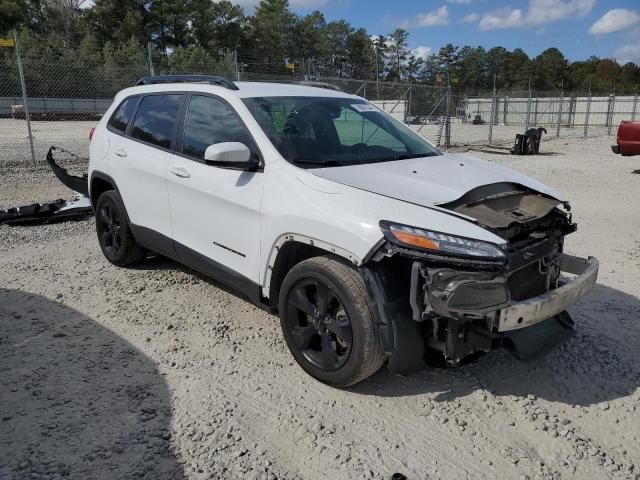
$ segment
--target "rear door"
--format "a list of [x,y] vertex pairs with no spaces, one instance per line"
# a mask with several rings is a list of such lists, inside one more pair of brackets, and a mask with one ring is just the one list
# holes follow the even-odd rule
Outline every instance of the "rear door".
[[254,157],[260,158],[260,154],[250,134],[234,110],[224,100],[208,95],[192,94],[188,100],[177,154],[172,155],[169,164],[167,179],[173,234],[178,253],[184,262],[196,266],[239,289],[244,290],[242,283],[246,278],[257,284],[259,276],[260,208],[264,183],[263,172],[226,168],[204,163],[204,150],[210,145],[223,142],[240,142],[248,146]]
[[184,94],[163,93],[145,95],[138,98],[135,113],[129,122],[124,135],[115,135],[110,151],[111,156],[110,165],[131,222],[136,228],[136,235],[150,234],[156,240],[162,239],[153,233],[159,233],[167,239],[171,238],[171,227],[166,180],[166,174],[171,154],[170,150],[174,147],[178,125],[178,119],[185,96]]

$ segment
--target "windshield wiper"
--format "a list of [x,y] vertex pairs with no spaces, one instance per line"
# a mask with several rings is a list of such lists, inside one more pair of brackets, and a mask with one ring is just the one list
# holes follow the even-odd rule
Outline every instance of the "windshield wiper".
[[327,166],[338,166],[349,165],[350,163],[345,162],[341,162],[337,160],[329,159],[324,159],[319,161],[303,160],[292,160],[293,163],[299,165]]
[[387,157],[378,159],[372,159],[367,161],[366,163],[377,163],[408,159],[419,158],[434,156],[434,154],[430,153],[426,153],[422,154],[403,154],[391,157]]
[[435,154],[431,153],[421,153],[419,154],[404,154],[393,157],[391,160],[400,160],[425,157],[433,156]]

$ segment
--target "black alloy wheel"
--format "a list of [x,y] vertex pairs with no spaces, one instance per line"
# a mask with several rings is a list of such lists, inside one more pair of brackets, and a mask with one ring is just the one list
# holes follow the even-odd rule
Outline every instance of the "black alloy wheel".
[[116,210],[111,204],[105,202],[100,207],[96,216],[96,225],[100,242],[109,257],[116,257],[120,254],[123,244],[122,220]]
[[95,206],[96,218],[96,231],[101,249],[107,260],[115,265],[123,267],[137,263],[144,258],[146,253],[144,249],[138,245],[131,231],[124,205],[120,196],[116,191],[110,190],[100,194]]
[[278,295],[278,307],[283,335],[290,351],[296,361],[309,375],[331,386],[347,387],[361,381],[376,372],[382,365],[386,358],[381,344],[375,305],[367,290],[362,277],[358,270],[341,258],[329,255],[309,258],[298,263],[289,270],[284,279]]
[[353,332],[349,317],[340,299],[328,286],[318,279],[307,278],[299,281],[289,293],[287,324],[288,330],[295,346],[308,361],[317,368],[329,372],[338,370],[343,367],[348,360],[353,346]]

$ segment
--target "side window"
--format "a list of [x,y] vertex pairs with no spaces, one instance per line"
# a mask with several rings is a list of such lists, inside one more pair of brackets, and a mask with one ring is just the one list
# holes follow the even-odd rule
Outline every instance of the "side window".
[[111,129],[123,134],[126,130],[128,124],[132,116],[139,97],[130,97],[121,103],[119,107],[112,116],[109,122]]
[[257,156],[257,151],[251,138],[246,129],[232,109],[221,101],[211,97],[199,95],[192,95],[187,111],[183,132],[182,153],[194,157],[202,159],[206,149],[209,145],[225,142],[239,142],[245,144],[252,152],[252,156]]
[[166,94],[162,95],[151,95],[143,97],[137,110],[131,133],[131,137],[165,148],[170,148],[173,137],[178,114],[183,95],[175,94]]

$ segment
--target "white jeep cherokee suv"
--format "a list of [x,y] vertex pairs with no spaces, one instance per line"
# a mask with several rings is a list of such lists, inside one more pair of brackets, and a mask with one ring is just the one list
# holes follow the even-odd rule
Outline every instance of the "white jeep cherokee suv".
[[97,235],[104,255],[114,265],[125,266],[141,261],[148,251],[167,256],[234,288],[255,303],[279,314],[283,334],[294,358],[310,375],[331,385],[346,386],[365,379],[387,362],[391,371],[404,373],[423,367],[425,354],[435,351],[454,366],[470,355],[503,346],[524,360],[546,352],[573,333],[573,323],[565,310],[593,287],[599,270],[596,258],[583,259],[563,254],[563,237],[575,230],[566,200],[555,190],[509,169],[466,156],[440,153],[430,142],[362,98],[324,86],[233,82],[219,77],[163,76],[143,78],[136,86],[121,91],[93,133],[90,149],[90,197],[95,210]]

